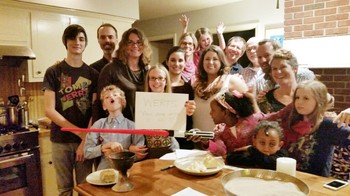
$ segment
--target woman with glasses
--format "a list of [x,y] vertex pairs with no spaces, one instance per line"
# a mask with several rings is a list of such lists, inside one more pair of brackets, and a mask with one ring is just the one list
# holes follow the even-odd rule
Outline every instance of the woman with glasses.
[[[168,70],[161,64],[156,65],[151,67],[150,68],[146,76],[145,89],[146,92],[167,93],[172,93],[172,87],[170,78]],[[162,156],[167,153],[175,151],[175,149],[179,149],[179,144],[174,137],[166,136],[167,137],[159,136],[146,136],[146,140],[148,151],[147,158],[158,158]],[[192,115],[195,109],[195,102],[192,100],[185,102],[186,114],[190,116]]]
[[187,82],[193,83],[195,80],[195,75],[197,72],[197,66],[194,62],[193,58],[194,52],[197,47],[198,43],[196,38],[194,34],[190,32],[182,34],[182,35],[179,40],[179,46],[184,50],[185,54],[185,66],[181,76],[184,81]]
[[[115,85],[125,92],[126,101],[128,103],[123,111],[123,115],[130,120],[135,120],[134,110],[135,104],[135,91],[144,91],[144,82],[151,56],[152,51],[148,40],[142,31],[136,28],[131,28],[123,33],[121,41],[119,43],[119,47],[116,52],[116,56],[111,63],[107,64],[100,72],[97,90],[98,97],[103,88],[108,85],[114,84]],[[103,113],[101,102],[97,101],[94,105],[93,117],[93,121],[95,121],[102,117],[106,117],[105,111]]]

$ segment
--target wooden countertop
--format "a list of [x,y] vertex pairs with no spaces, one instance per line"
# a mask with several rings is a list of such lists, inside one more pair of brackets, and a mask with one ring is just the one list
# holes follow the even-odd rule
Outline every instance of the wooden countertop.
[[[121,195],[172,195],[188,187],[208,195],[225,195],[224,190],[221,184],[221,177],[233,171],[225,168],[220,172],[211,176],[192,176],[183,173],[174,167],[170,169],[163,171],[161,169],[173,163],[174,161],[154,159],[150,159],[135,163],[129,171],[130,175],[130,180],[135,187],[131,192],[123,193],[117,193],[111,190],[111,186],[97,186],[86,183],[77,185],[74,189],[79,193],[83,195],[90,196]],[[311,196],[315,195],[350,196],[350,186],[345,187],[337,191],[330,190],[323,187],[323,184],[331,181],[331,178],[322,177],[301,172],[297,172],[296,176],[307,184],[311,190],[310,194]]]

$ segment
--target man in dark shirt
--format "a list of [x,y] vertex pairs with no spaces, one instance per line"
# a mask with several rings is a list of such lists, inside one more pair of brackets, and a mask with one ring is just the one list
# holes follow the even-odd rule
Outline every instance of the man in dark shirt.
[[103,52],[103,57],[99,60],[91,64],[90,66],[97,70],[99,73],[105,65],[112,61],[112,59],[115,55],[115,52],[117,48],[118,42],[117,29],[112,25],[108,23],[103,23],[97,30],[97,36],[99,45]]
[[231,68],[230,70],[230,74],[235,74],[240,72],[243,68],[238,62],[238,61],[245,52],[246,48],[246,42],[242,37],[238,36],[233,36],[235,37],[230,38],[225,49],[225,51],[226,59]]

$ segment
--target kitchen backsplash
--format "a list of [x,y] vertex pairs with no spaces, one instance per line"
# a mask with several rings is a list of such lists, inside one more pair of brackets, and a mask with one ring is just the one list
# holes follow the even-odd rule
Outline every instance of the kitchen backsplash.
[[[22,99],[27,99],[29,108],[29,119],[36,122],[38,118],[45,116],[44,112],[43,97],[43,92],[41,89],[43,83],[33,83],[25,82],[24,84],[26,97],[22,97]],[[0,81],[1,87],[0,96],[4,101],[6,105],[8,96],[13,95],[19,95],[20,93],[18,85],[18,79],[20,78],[19,73],[19,67],[0,66],[0,75],[1,73]]]

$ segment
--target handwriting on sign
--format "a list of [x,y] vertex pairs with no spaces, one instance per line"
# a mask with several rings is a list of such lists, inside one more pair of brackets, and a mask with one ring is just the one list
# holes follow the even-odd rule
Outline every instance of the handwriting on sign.
[[184,94],[158,93],[140,92],[136,92],[135,123],[135,127],[138,129],[158,129],[181,130],[185,130],[186,126],[186,112],[185,103],[188,99],[188,95]]
[[144,99],[143,102],[144,100],[144,105],[147,107],[168,107],[173,108],[177,106],[177,104],[176,106],[177,101],[173,99],[174,100],[164,99]]

